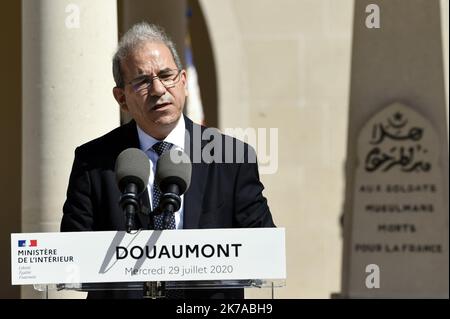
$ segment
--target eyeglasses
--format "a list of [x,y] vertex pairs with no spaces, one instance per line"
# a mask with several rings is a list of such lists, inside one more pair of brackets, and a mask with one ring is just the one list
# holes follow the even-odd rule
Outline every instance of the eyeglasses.
[[168,69],[161,71],[157,76],[151,76],[145,75],[137,78],[129,82],[135,92],[139,94],[145,94],[152,85],[153,84],[153,80],[158,79],[163,85],[166,89],[174,87],[180,80],[181,77],[179,76],[182,70],[174,69]]

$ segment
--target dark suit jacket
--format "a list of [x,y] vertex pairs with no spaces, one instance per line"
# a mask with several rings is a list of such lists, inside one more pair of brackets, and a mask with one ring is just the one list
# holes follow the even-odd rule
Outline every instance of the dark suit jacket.
[[[249,162],[249,158],[256,158],[254,151],[249,145],[217,132],[207,140],[199,140],[206,127],[200,127],[185,116],[186,134],[185,152],[191,157],[192,165],[191,184],[184,197],[183,229],[254,227],[275,227],[266,200],[262,194],[264,188],[259,179],[257,164]],[[61,231],[92,231],[125,230],[125,216],[118,203],[121,194],[116,183],[114,168],[116,159],[120,152],[131,147],[140,148],[135,121],[131,122],[77,148],[67,191],[67,198],[63,208],[63,216],[61,224]],[[220,291],[188,291],[185,297],[212,298],[243,298],[243,290],[230,290]],[[153,224],[149,209],[149,199],[147,191],[140,196],[143,213],[139,213],[136,219],[137,228],[153,229]],[[208,151],[212,156],[218,150],[222,150],[222,163],[213,162],[207,163],[203,161],[196,164],[194,152]],[[142,297],[142,292],[91,292],[88,297],[120,297],[125,298]],[[245,150],[239,159],[240,163],[224,163],[226,154],[224,150],[225,145],[233,145],[234,155],[239,148]]]

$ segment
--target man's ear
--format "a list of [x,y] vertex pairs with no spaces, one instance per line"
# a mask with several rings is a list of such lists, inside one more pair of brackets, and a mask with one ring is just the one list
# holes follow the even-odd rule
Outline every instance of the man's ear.
[[183,69],[180,75],[181,77],[181,81],[183,85],[185,93],[185,96],[188,96],[188,92],[187,79],[187,72]]
[[114,87],[113,89],[113,93],[114,97],[118,103],[122,111],[128,112],[127,102],[126,104],[126,98],[125,94],[124,89],[118,87]]

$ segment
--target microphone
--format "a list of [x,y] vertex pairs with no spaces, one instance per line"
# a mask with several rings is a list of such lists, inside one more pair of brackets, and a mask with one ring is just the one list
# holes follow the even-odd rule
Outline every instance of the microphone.
[[165,229],[169,221],[170,214],[172,214],[179,210],[181,205],[181,195],[184,194],[190,185],[192,170],[192,165],[189,156],[180,149],[173,148],[160,156],[158,160],[155,177],[155,181],[159,188],[162,194],[160,198],[158,209],[159,211],[164,213]]
[[119,203],[125,213],[126,219],[126,230],[129,234],[135,227],[134,219],[136,212],[140,212],[140,205],[137,197],[146,189],[149,180],[150,170],[150,164],[147,155],[139,149],[135,148],[128,148],[120,153],[117,158],[115,165],[116,179],[119,188],[122,194],[120,198]]

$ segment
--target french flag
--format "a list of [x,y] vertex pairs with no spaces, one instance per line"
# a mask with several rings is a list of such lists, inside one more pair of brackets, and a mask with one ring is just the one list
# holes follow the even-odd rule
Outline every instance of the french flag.
[[37,240],[18,240],[18,247],[37,247]]

